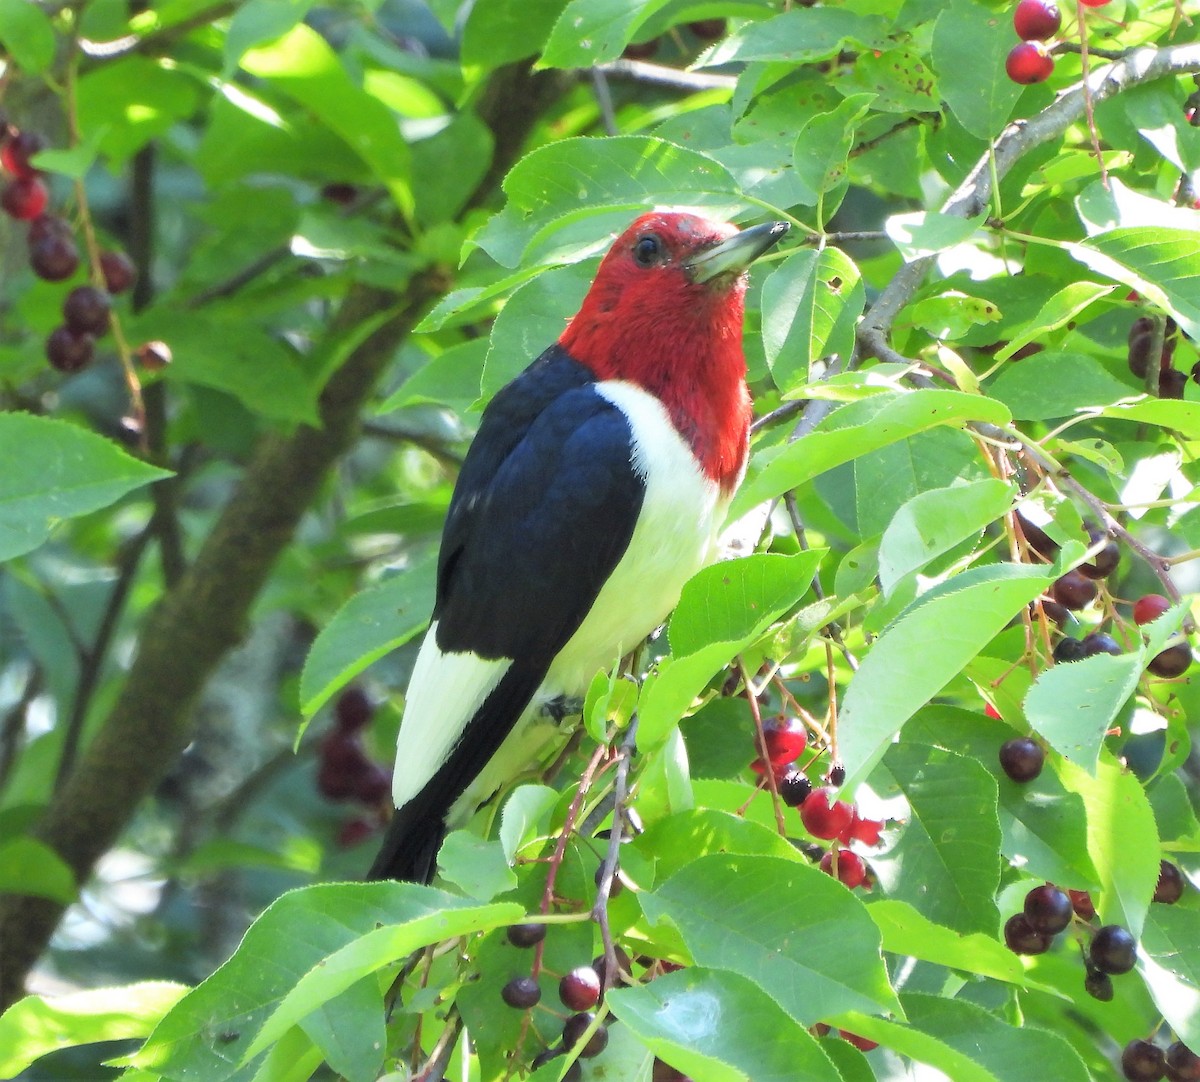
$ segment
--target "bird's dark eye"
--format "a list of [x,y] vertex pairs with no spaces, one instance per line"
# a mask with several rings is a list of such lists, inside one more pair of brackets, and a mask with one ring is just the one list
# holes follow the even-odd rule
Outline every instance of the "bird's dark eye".
[[650,267],[661,260],[663,246],[661,241],[656,235],[647,234],[638,238],[633,249],[634,258],[638,265],[645,268]]

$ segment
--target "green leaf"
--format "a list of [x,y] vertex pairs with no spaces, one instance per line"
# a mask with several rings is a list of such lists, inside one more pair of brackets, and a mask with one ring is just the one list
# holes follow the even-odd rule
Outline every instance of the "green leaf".
[[631,1028],[644,1044],[674,1067],[696,1078],[724,1082],[793,1082],[800,1077],[807,1082],[842,1082],[841,1076],[824,1053],[819,1043],[783,1011],[774,998],[739,972],[692,967],[663,975],[648,983],[608,991],[604,1001],[616,1018]]
[[[491,0],[487,3],[472,5],[462,29],[462,61],[465,66],[487,71],[508,63],[539,54],[569,0]],[[582,66],[590,66],[590,59]]]
[[762,501],[776,498],[826,471],[876,449],[939,426],[959,427],[971,420],[1000,425],[1007,424],[1011,416],[1003,406],[983,396],[945,390],[920,390],[911,392],[880,394],[836,411],[818,430],[786,445],[757,474],[749,478],[736,495],[728,517],[732,521]]
[[865,304],[865,291],[857,266],[839,249],[830,247],[819,250],[800,249],[773,270],[763,285],[761,306],[763,314],[762,336],[764,349],[776,386],[787,395],[808,379],[811,362],[829,356],[848,357],[853,348],[855,326]]
[[465,830],[455,830],[448,834],[438,854],[438,870],[442,878],[460,888],[469,897],[488,902],[497,895],[513,889],[517,884],[517,877],[509,865],[501,842],[485,840]]
[[[794,168],[798,178],[805,186],[820,195],[835,189],[844,192],[847,181],[847,161],[860,121],[867,114],[874,94],[853,94],[832,110],[818,115],[805,122],[798,132],[794,146]],[[822,210],[820,225],[831,216],[836,206],[818,199],[818,205]]]
[[0,1076],[12,1079],[45,1055],[62,1049],[119,1040],[145,1037],[163,1016],[188,990],[186,986],[167,982],[143,982],[116,988],[98,988],[54,996],[30,995],[18,1001],[0,1016]]
[[887,980],[879,952],[880,934],[857,896],[813,866],[775,857],[720,854],[695,859],[654,890],[641,895],[642,910],[653,924],[667,918],[678,930],[696,964],[745,974],[796,1020],[807,1026],[841,1010],[899,1011],[899,1003]]
[[1069,323],[1094,303],[1110,294],[1116,287],[1085,281],[1071,282],[1047,300],[1037,315],[995,353],[996,360],[1007,360],[1022,348],[1048,332],[1059,328]]
[[[926,330],[931,336],[940,340],[955,340],[961,338],[974,326],[995,322],[1002,318],[1002,314],[992,301],[949,290],[940,294],[923,298],[905,309],[905,317],[915,326]],[[963,365],[966,377],[973,381],[974,389],[979,385],[972,372]],[[971,390],[958,375],[954,372],[961,389]],[[957,355],[950,353],[942,363],[947,363],[948,357]]]
[[1067,252],[1078,261],[1096,272],[1134,289],[1145,299],[1169,312],[1187,334],[1200,339],[1200,299],[1194,285],[1200,274],[1200,253],[1194,232],[1177,228],[1123,227],[1095,235],[1082,242],[1066,245]]
[[776,831],[731,813],[711,808],[698,808],[685,812],[673,814],[650,825],[630,843],[633,848],[655,864],[656,879],[663,880],[681,870],[698,857],[717,853],[771,856],[786,859],[798,859],[791,843]]
[[953,0],[936,19],[932,41],[932,61],[945,102],[966,131],[982,140],[991,140],[1000,133],[1023,89],[1008,78],[1005,71],[1005,59],[1013,44],[1011,18],[1005,13],[992,10],[969,0]]
[[0,843],[0,894],[47,898],[68,905],[75,902],[78,892],[73,871],[53,848],[31,837],[24,836]]
[[304,19],[316,0],[249,0],[233,14],[225,39],[224,52],[224,69],[227,74],[232,72],[241,58],[249,49],[278,39]]
[[906,742],[889,747],[881,766],[872,776],[876,790],[884,797],[903,795],[909,808],[906,824],[896,843],[871,862],[890,896],[910,904],[929,920],[963,933],[981,932],[994,936],[1000,920],[994,897],[999,884],[999,867],[995,858],[1000,846],[996,782],[983,766],[967,757],[927,745]]
[[1097,906],[1103,923],[1120,923],[1138,937],[1157,881],[1160,865],[1160,846],[1154,816],[1139,779],[1103,757],[1093,776],[1068,762],[1057,763],[1056,767],[1067,790],[1080,794],[1085,804],[1089,852],[1098,874],[1101,890]]
[[335,691],[373,662],[413,637],[427,625],[434,600],[436,562],[430,559],[361,592],[349,600],[321,631],[310,650],[301,675],[300,688],[301,710],[310,719]]
[[910,903],[894,898],[869,901],[868,912],[881,932],[883,950],[900,956],[916,958],[949,968],[1018,985],[1026,984],[1026,974],[1021,961],[991,934],[965,933],[931,921]]
[[386,1043],[386,1026],[379,1012],[380,993],[378,980],[373,974],[355,982],[343,990],[319,1002],[314,1010],[279,1034],[273,1045],[287,1038],[289,1032],[298,1027],[309,1037],[331,1069],[348,1082],[375,1082],[383,1065],[383,1053]]
[[1136,688],[1145,664],[1141,651],[1115,656],[1102,654],[1069,663],[1050,666],[1039,675],[1025,698],[1024,712],[1031,725],[1062,755],[1092,773],[1095,769],[1106,732]]
[[1193,440],[1200,439],[1200,403],[1189,401],[1144,399],[1140,401],[1108,405],[1096,412],[1098,416],[1154,425],[1180,434],[1184,439]]
[[407,145],[397,132],[395,119],[388,108],[378,99],[352,83],[337,54],[315,30],[300,23],[270,44],[248,50],[241,60],[245,72],[267,80],[312,113],[318,121],[338,135],[370,169],[375,178],[387,188],[400,212],[411,216],[415,203],[411,188],[411,163]]
[[618,233],[641,211],[660,205],[679,204],[708,207],[713,214],[727,214],[739,209],[736,181],[727,170],[710,157],[653,137],[619,136],[600,140],[589,138],[566,139],[536,148],[519,160],[502,183],[509,202],[502,212],[492,217],[472,241],[505,267],[514,267],[530,258],[529,248],[536,239],[542,260],[563,260],[566,251],[574,259],[581,258],[581,251],[594,253],[606,248],[612,237],[597,237],[607,227]]
[[38,5],[27,0],[0,0],[0,42],[18,67],[29,74],[36,75],[45,70],[53,60],[55,47],[55,34],[51,21]]
[[548,67],[568,68],[585,67],[618,57],[639,26],[658,9],[666,5],[671,0],[571,0],[555,24],[542,54],[541,63]]
[[924,567],[933,559],[963,542],[979,535],[984,528],[1007,510],[1015,493],[1014,485],[994,479],[983,480],[921,492],[902,506],[884,532],[879,548],[879,574],[884,595],[889,596],[904,576]]
[[1156,1006],[1178,1038],[1193,1050],[1200,1047],[1200,911],[1180,905],[1151,905],[1141,935],[1141,970]]
[[712,677],[740,651],[764,633],[774,621],[799,601],[808,588],[824,550],[812,550],[795,555],[759,554],[722,562],[700,571],[685,586],[668,628],[673,655],[661,661],[657,672],[645,681],[639,704],[639,745],[649,750],[659,746]]
[[535,837],[547,824],[548,817],[558,800],[557,791],[545,785],[526,784],[517,787],[505,801],[501,816],[499,837],[506,860],[513,862],[521,847]]
[[701,59],[699,66],[719,66],[733,61],[770,60],[786,61],[791,67],[829,58],[838,54],[846,46],[855,46],[865,49],[883,48],[887,44],[890,21],[879,15],[861,15],[843,8],[815,7],[794,9],[770,19],[744,26],[726,38]]
[[[395,883],[323,884],[294,891],[279,898],[255,921],[231,958],[185,997],[162,1019],[142,1048],[129,1058],[132,1065],[173,1076],[184,1075],[216,1082],[227,1078],[323,1005],[379,969],[425,945],[522,919],[523,907],[510,903],[483,906],[429,887]],[[371,1013],[383,1041],[383,1002],[377,990]],[[382,1063],[382,1042],[375,1051]]]
[[1111,375],[1098,360],[1082,354],[1043,352],[1006,366],[988,389],[988,393],[1008,406],[1015,418],[1030,420],[1042,420],[1069,416],[1080,409],[1110,404],[1135,393],[1128,384]]
[[906,262],[934,255],[967,241],[984,222],[986,214],[969,219],[933,211],[895,213],[885,220],[885,230],[897,247]]
[[981,569],[984,573],[965,584],[967,572],[952,579],[945,590],[931,599],[923,598],[885,630],[859,665],[839,712],[839,750],[851,782],[863,779],[907,720],[954,678],[1015,615],[1049,586],[1055,577],[1052,572],[1029,566],[997,565]]
[[41,546],[59,522],[109,506],[133,489],[171,475],[166,471],[134,459],[108,440],[61,420],[14,412],[0,413],[0,462],[37,464],[37,468],[0,470],[0,561],[11,559]]

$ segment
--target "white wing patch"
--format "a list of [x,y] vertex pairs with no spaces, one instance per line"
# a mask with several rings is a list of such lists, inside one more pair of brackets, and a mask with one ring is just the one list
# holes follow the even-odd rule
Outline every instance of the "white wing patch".
[[394,804],[399,808],[416,796],[445,762],[469,722],[512,664],[508,659],[485,660],[467,652],[445,653],[436,644],[437,621],[430,626],[420,649],[409,686],[398,737],[393,787]]

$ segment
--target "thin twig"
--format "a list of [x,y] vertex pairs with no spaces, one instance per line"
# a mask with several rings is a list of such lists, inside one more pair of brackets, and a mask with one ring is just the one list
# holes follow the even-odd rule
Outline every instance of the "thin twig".
[[692,92],[711,90],[732,90],[736,88],[736,78],[732,76],[691,72],[643,61],[622,58],[598,65],[593,68],[608,77],[667,87]]
[[597,883],[597,896],[591,913],[601,932],[605,962],[602,989],[606,989],[616,983],[618,972],[617,958],[608,915],[608,906],[612,885],[617,872],[625,823],[629,771],[636,748],[637,719],[636,714],[631,720],[618,749],[612,824],[609,836],[607,852],[602,862]]

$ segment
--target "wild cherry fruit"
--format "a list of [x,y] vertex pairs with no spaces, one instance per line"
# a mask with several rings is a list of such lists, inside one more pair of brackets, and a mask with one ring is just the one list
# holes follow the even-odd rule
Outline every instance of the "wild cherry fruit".
[[1160,371],[1158,379],[1158,397],[1163,399],[1182,400],[1185,396],[1185,391],[1187,383],[1187,374],[1174,368],[1168,368]]
[[1087,891],[1068,890],[1068,895],[1071,901],[1074,911],[1082,920],[1089,921],[1095,917],[1096,913],[1094,905]]
[[687,27],[697,39],[707,42],[719,40],[726,32],[726,19],[717,18],[711,19],[698,20],[687,23]]
[[357,775],[353,794],[358,801],[368,805],[377,805],[391,793],[392,781],[390,773],[378,763],[368,760],[365,766]]
[[1149,1041],[1134,1039],[1129,1042],[1122,1051],[1121,1060],[1122,1072],[1125,1078],[1131,1082],[1157,1082],[1164,1077],[1165,1069],[1165,1056],[1163,1050]]
[[869,1052],[878,1047],[878,1042],[876,1042],[843,1029],[838,1029],[839,1036],[863,1052]]
[[1103,6],[1110,2],[1110,0],[1082,0],[1083,5],[1087,7],[1098,7]]
[[1005,65],[1007,75],[1013,82],[1024,85],[1040,83],[1048,78],[1054,67],[1054,59],[1040,42],[1032,41],[1024,41],[1012,49],[1008,55]]
[[617,973],[613,974],[612,979],[607,979],[607,963],[603,954],[593,959],[590,966],[599,976],[603,986],[610,987],[619,984],[621,979],[620,974],[632,974],[632,962],[628,954],[619,946],[614,946]]
[[1026,542],[1037,554],[1049,561],[1053,561],[1059,550],[1059,545],[1040,527],[1031,521],[1019,512],[1016,512],[1016,518]]
[[861,817],[856,807],[852,813],[852,820],[848,829],[840,839],[843,843],[847,843],[851,840],[856,840],[871,846],[878,845],[881,832],[885,825],[885,821],[868,819]]
[[1164,904],[1173,904],[1181,898],[1184,890],[1185,882],[1181,871],[1175,864],[1164,859],[1160,861],[1160,871],[1152,901]]
[[50,364],[56,369],[63,372],[76,372],[90,363],[93,358],[94,348],[94,340],[92,334],[78,333],[66,326],[58,326],[47,338],[45,352]]
[[1165,596],[1158,594],[1151,594],[1143,596],[1136,601],[1133,608],[1133,621],[1140,626],[1151,622],[1169,610],[1171,603]]
[[[595,1016],[590,1012],[582,1012],[571,1015],[564,1024],[562,1036],[564,1047],[571,1050],[583,1040],[584,1034],[592,1024]],[[608,1035],[606,1027],[601,1024],[587,1040],[579,1051],[579,1058],[592,1058],[599,1055],[608,1044]]]
[[547,930],[547,924],[536,922],[529,922],[509,926],[506,933],[508,939],[511,944],[519,948],[528,948],[534,946],[545,938]]
[[501,997],[508,1006],[522,1010],[531,1008],[539,1002],[541,993],[538,983],[532,976],[513,977],[501,990]]
[[70,291],[64,301],[62,310],[66,324],[69,328],[77,333],[89,333],[100,337],[108,331],[111,303],[107,293],[89,285],[83,285]]
[[828,788],[821,788],[813,791],[804,802],[800,810],[802,820],[806,829],[814,837],[829,840],[839,837],[851,824],[853,811],[850,805],[837,799],[835,790]]
[[130,288],[136,280],[137,274],[136,268],[130,259],[123,253],[115,251],[101,251],[99,259],[101,271],[108,291],[113,294],[119,294]]
[[1029,737],[1016,737],[1002,744],[999,751],[1000,764],[1006,775],[1012,780],[1019,783],[1025,783],[1033,780],[1040,774],[1045,762],[1045,753],[1041,746]]
[[33,178],[39,171],[32,165],[31,158],[47,146],[46,140],[38,133],[27,131],[20,131],[4,141],[0,146],[0,163],[7,172],[18,178]]
[[1173,1082],[1195,1082],[1200,1079],[1200,1057],[1182,1042],[1174,1041],[1165,1051],[1165,1064],[1167,1077]]
[[1070,898],[1065,892],[1049,883],[1030,890],[1025,897],[1023,912],[1031,928],[1038,932],[1049,935],[1055,935],[1064,930],[1070,923],[1073,913],[1073,909]]
[[1128,972],[1134,968],[1137,957],[1136,944],[1131,934],[1124,928],[1118,925],[1107,925],[1100,928],[1093,938],[1088,951],[1088,962],[1096,969],[1108,974],[1118,975]]
[[763,721],[763,736],[768,758],[773,766],[785,765],[794,762],[804,751],[807,745],[807,733],[803,723],[799,719],[781,715]]
[[32,220],[42,215],[48,203],[48,192],[42,181],[36,176],[20,177],[9,182],[0,193],[0,205],[9,216],[18,220]]
[[1152,348],[1156,321],[1152,317],[1143,316],[1134,320],[1128,335],[1128,348],[1127,361],[1130,371],[1139,379],[1145,379],[1149,371],[1152,359]]
[[1052,937],[1033,928],[1024,913],[1017,913],[1008,919],[1004,926],[1004,937],[1007,947],[1015,953],[1026,955],[1038,955],[1046,952],[1051,945]]
[[633,60],[647,60],[651,58],[658,52],[659,38],[654,38],[642,43],[629,42],[625,47],[622,53],[622,57]]
[[358,845],[375,833],[376,825],[364,817],[357,817],[343,822],[338,831],[336,841],[339,847],[345,849]]
[[1183,641],[1168,647],[1151,659],[1147,666],[1148,670],[1155,675],[1164,678],[1174,678],[1180,676],[1189,668],[1192,658],[1191,648],[1189,642]]
[[1081,643],[1084,657],[1090,657],[1102,653],[1117,656],[1121,654],[1121,648],[1112,635],[1101,632],[1093,632],[1085,636]]
[[1056,663],[1062,664],[1080,660],[1086,656],[1084,642],[1071,636],[1064,636],[1053,648],[1053,658]]
[[600,998],[601,988],[599,974],[589,965],[576,967],[562,977],[559,986],[559,997],[564,1006],[573,1011],[586,1011],[595,1006]]
[[1114,990],[1111,979],[1108,974],[1098,969],[1089,967],[1085,976],[1084,986],[1085,990],[1091,997],[1103,1002],[1110,1002],[1114,996]]
[[1061,27],[1062,18],[1057,5],[1051,0],[1021,0],[1014,11],[1013,22],[1018,36],[1025,41],[1036,40],[1044,41],[1054,36]]
[[[866,877],[866,869],[862,858],[849,850],[842,849],[837,852],[837,863],[836,878],[848,888],[853,889],[861,885]],[[833,851],[826,851],[820,862],[820,870],[831,876],[835,876]]]
[[345,800],[356,796],[360,777],[375,765],[368,758],[357,738],[335,729],[326,735],[319,745],[317,783],[318,791],[329,800]]
[[337,700],[334,709],[334,717],[337,727],[344,732],[355,732],[365,727],[373,715],[374,706],[370,698],[362,688],[353,685],[344,689]]
[[61,281],[74,274],[79,264],[79,252],[71,235],[49,234],[32,243],[29,250],[29,259],[32,270],[40,278],[47,281]]
[[1089,562],[1080,565],[1078,571],[1087,578],[1096,579],[1106,579],[1118,566],[1120,553],[1116,541],[1107,535],[1106,531],[1092,523],[1085,523],[1089,541],[1089,548],[1103,542],[1101,547]]
[[808,778],[801,771],[792,771],[783,777],[778,784],[778,791],[782,800],[790,807],[798,807],[802,805],[812,791],[812,785]]
[[1096,584],[1077,569],[1066,573],[1055,581],[1051,588],[1053,599],[1069,610],[1079,610],[1091,603],[1096,598],[1098,591]]

